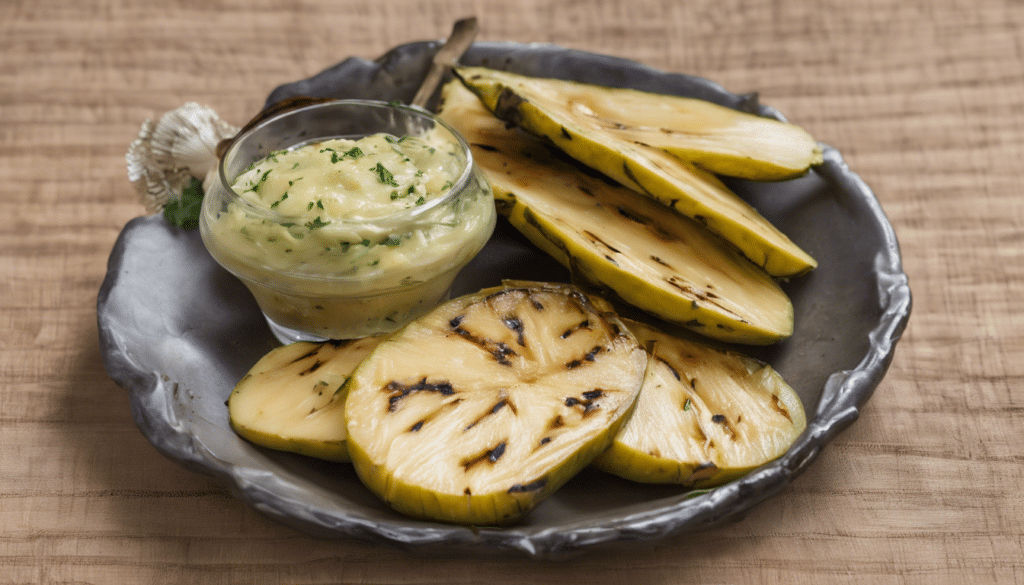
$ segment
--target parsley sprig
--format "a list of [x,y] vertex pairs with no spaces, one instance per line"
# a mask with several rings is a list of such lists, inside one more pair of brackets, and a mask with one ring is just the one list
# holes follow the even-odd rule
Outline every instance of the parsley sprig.
[[193,230],[198,228],[200,215],[204,193],[201,180],[193,177],[183,189],[180,199],[169,201],[163,209],[163,217],[171,224],[186,230]]

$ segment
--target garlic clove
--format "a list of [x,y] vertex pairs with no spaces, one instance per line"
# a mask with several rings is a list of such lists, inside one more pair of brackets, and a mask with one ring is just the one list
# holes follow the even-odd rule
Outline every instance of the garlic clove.
[[179,199],[184,186],[194,177],[204,180],[218,165],[216,147],[221,140],[232,137],[238,132],[238,128],[222,120],[216,112],[207,106],[191,102],[161,116],[157,122],[145,120],[136,139],[132,142],[126,155],[126,162],[129,179],[135,186],[148,210],[152,212],[159,211],[168,201]]

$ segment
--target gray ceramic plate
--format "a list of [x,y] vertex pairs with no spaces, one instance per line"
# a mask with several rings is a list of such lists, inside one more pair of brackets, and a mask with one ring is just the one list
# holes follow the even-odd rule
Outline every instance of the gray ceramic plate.
[[[909,316],[911,297],[892,230],[870,189],[847,168],[837,150],[827,147],[824,165],[801,179],[774,184],[730,183],[739,192],[821,263],[815,272],[785,285],[796,309],[796,332],[787,342],[754,353],[772,364],[798,392],[808,412],[809,426],[785,456],[734,482],[705,493],[690,494],[677,487],[636,485],[587,469],[546,501],[522,524],[503,528],[468,528],[412,520],[392,512],[361,486],[351,467],[258,448],[238,438],[229,428],[225,401],[237,380],[276,343],[246,289],[213,262],[196,233],[171,228],[158,217],[137,218],[125,227],[112,252],[98,302],[100,341],[108,374],[130,393],[132,414],[142,432],[160,452],[187,467],[220,478],[243,502],[287,525],[316,536],[367,538],[429,551],[514,552],[553,558],[608,546],[631,546],[741,518],[749,508],[779,493],[816,458],[824,446],[855,419],[884,374]],[[770,116],[780,115],[749,96],[733,95],[707,80],[657,71],[633,62],[545,45],[477,43],[463,61],[533,74],[693,96]],[[410,100],[439,42],[402,45],[374,62],[351,58],[313,77],[275,89],[267,103],[296,95]],[[493,240],[461,277],[455,294],[498,283],[501,278],[565,279],[567,274],[501,223]]]

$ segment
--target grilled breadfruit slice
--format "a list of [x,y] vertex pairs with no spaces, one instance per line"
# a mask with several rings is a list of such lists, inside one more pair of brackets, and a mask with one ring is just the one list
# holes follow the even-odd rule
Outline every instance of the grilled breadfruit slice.
[[396,510],[418,518],[478,525],[505,524],[521,518],[606,448],[632,408],[644,376],[648,356],[603,300],[588,297],[570,285],[511,283],[455,299],[405,327],[371,353],[355,371],[349,383],[346,413],[350,452],[357,473],[368,488]]
[[231,426],[242,437],[256,444],[278,450],[289,451],[331,461],[349,461],[344,422],[345,382],[358,364],[380,342],[382,336],[356,340],[332,341],[321,343],[299,342],[275,348],[257,362],[235,387],[227,400]]
[[[499,117],[554,140],[561,146],[577,137],[608,136],[665,150],[714,173],[753,180],[770,181],[795,178],[823,160],[821,148],[811,135],[796,125],[735,110],[703,100],[554,79],[529,77],[483,67],[460,67],[456,72]],[[583,151],[584,158],[593,158],[601,155]]]
[[[499,118],[551,141],[576,160],[603,173],[635,191],[655,199],[681,213],[700,222],[734,246],[773,277],[792,277],[815,269],[817,262],[708,171],[651,145],[654,139],[671,136],[716,143],[740,149],[744,140],[768,140],[783,130],[806,134],[797,127],[735,111],[703,101],[545,79],[538,79],[482,68],[460,68],[460,77]],[[730,133],[712,140],[691,129],[671,132],[659,127],[654,136],[645,136],[628,124],[670,124],[677,119],[681,128],[703,124],[707,115],[707,124],[715,128],[726,117],[735,117],[738,121],[729,125]],[[758,164],[744,152],[740,158],[745,165]],[[810,162],[801,162],[802,174]],[[784,136],[777,139],[786,143],[792,139]],[[807,148],[817,145],[811,139]],[[752,139],[742,132],[753,132]]]
[[594,461],[594,467],[631,480],[649,483],[675,483],[696,488],[712,487],[728,482],[784,454],[806,426],[805,412],[797,394],[770,366],[752,358],[667,334],[646,324],[627,320],[627,325],[653,357],[634,414],[618,434],[612,446]]
[[673,213],[655,202],[579,170],[575,165],[556,159],[542,141],[509,128],[490,114],[470,92],[456,82],[445,85],[440,116],[468,139],[475,160],[491,181],[500,213],[544,251],[573,270],[574,275],[611,290],[628,303],[671,322],[682,324],[710,337],[726,341],[753,344],[770,344],[791,335],[793,326],[792,303],[773,279],[693,220]]

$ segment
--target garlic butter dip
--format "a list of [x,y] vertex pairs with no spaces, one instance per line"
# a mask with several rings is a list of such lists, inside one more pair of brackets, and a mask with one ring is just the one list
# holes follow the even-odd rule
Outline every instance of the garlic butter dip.
[[[207,193],[201,223],[204,242],[215,259],[249,287],[277,338],[283,342],[364,337],[395,330],[445,300],[456,273],[480,251],[494,229],[496,212],[488,183],[474,167],[466,142],[439,122],[415,134],[374,132],[365,136],[315,138],[271,150],[232,175],[224,165],[242,166],[231,157],[243,135],[222,159],[222,186]],[[407,116],[429,116],[425,112],[397,106],[381,106]]]

